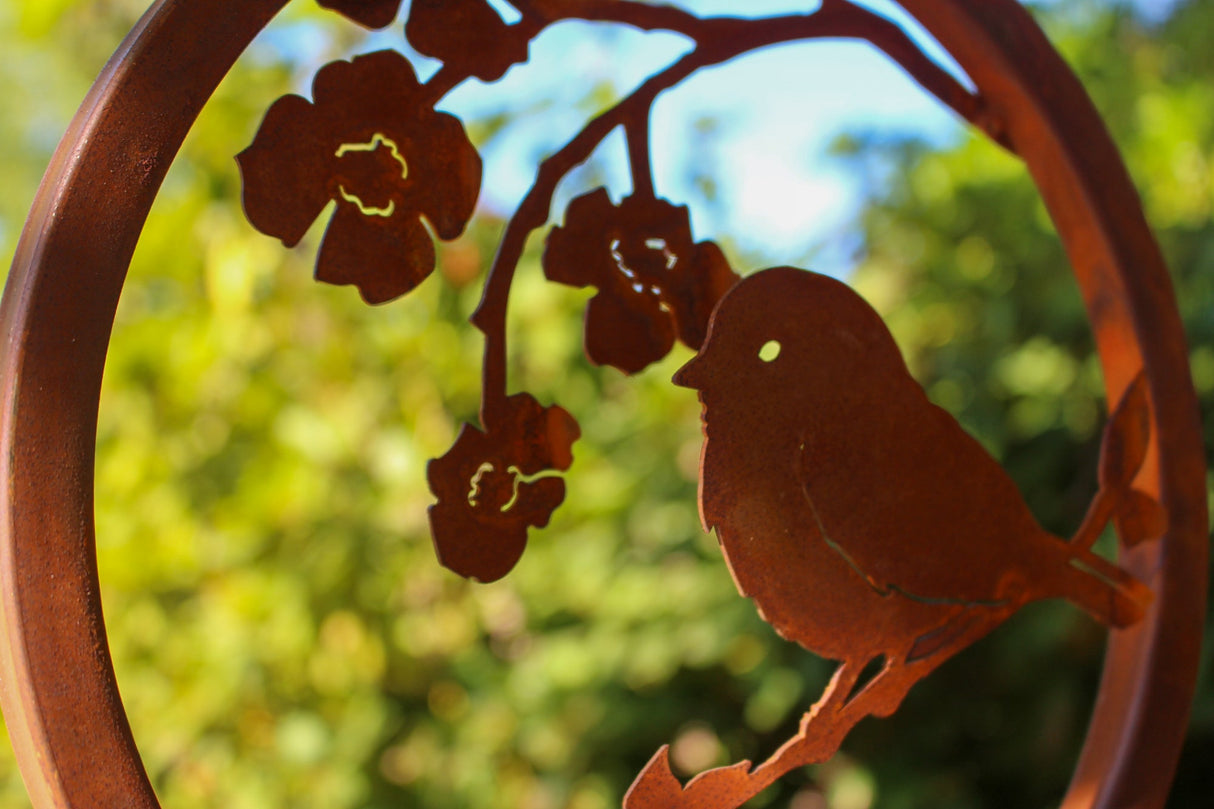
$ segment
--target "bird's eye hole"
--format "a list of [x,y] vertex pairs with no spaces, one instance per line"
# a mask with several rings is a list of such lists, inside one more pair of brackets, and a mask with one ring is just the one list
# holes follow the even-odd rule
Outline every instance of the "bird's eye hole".
[[769,363],[773,361],[780,355],[781,349],[781,345],[779,341],[774,340],[770,340],[761,347],[758,353],[759,358],[763,361]]

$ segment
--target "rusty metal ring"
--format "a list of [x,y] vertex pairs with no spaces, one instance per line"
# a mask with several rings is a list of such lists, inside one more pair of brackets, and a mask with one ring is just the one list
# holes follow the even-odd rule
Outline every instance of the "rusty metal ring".
[[[92,497],[96,418],[103,364],[120,290],[140,231],[165,173],[193,120],[232,64],[287,0],[158,0],[106,65],[56,151],[23,231],[0,310],[3,325],[2,496],[0,500],[0,626],[0,696],[24,780],[36,807],[159,806],[138,754],[118,692],[106,640],[96,569]],[[1104,369],[1109,402],[1115,402],[1139,368],[1145,366],[1154,407],[1154,441],[1140,485],[1161,499],[1171,525],[1166,538],[1130,551],[1122,561],[1158,593],[1148,618],[1131,630],[1113,632],[1089,734],[1063,809],[1163,806],[1179,753],[1197,673],[1206,591],[1207,525],[1204,460],[1197,405],[1171,281],[1114,145],[1078,81],[1016,0],[903,0],[902,5],[957,59],[990,104],[989,132],[1001,133],[1024,159],[1058,227],[1084,296]]]

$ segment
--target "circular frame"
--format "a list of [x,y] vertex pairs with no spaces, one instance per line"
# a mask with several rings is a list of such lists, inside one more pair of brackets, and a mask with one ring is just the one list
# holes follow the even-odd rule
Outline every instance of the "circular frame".
[[[0,391],[0,702],[34,807],[159,807],[137,751],[118,691],[106,638],[97,574],[93,514],[93,477],[97,412],[103,368],[119,294],[144,221],[171,161],[205,102],[242,52],[287,0],[160,0],[151,7],[107,64],[56,150],[22,234],[1,304]],[[1162,501],[1170,523],[1165,538],[1123,553],[1121,562],[1157,594],[1149,615],[1132,629],[1111,631],[1102,682],[1082,755],[1062,809],[1106,809],[1163,806],[1182,743],[1198,668],[1205,608],[1208,522],[1202,437],[1184,338],[1170,278],[1114,144],[1077,79],[1016,0],[901,0],[903,6],[954,56],[990,106],[988,131],[1002,134],[1026,163],[1056,224],[1084,297],[1103,368],[1109,402],[1116,402],[1140,368],[1145,368],[1153,407],[1152,446],[1136,485]]]

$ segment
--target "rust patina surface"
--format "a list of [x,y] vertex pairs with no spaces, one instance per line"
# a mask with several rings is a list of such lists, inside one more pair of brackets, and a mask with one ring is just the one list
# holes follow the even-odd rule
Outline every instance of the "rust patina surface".
[[[975,91],[939,67],[893,22],[846,0],[826,0],[812,13],[762,19],[700,18],[676,8],[622,0],[515,0],[521,19],[508,26],[481,0],[413,0],[404,29],[410,44],[444,66],[424,84],[401,55],[384,50],[322,67],[306,97],[291,94],[274,103],[251,144],[238,144],[246,214],[257,229],[292,246],[332,200],[336,203],[317,261],[317,280],[356,286],[367,303],[382,304],[407,293],[434,270],[435,241],[458,237],[473,213],[481,182],[481,160],[459,121],[434,106],[468,77],[493,82],[528,55],[530,41],[550,24],[576,18],[684,34],[694,47],[598,117],[540,165],[535,183],[508,223],[472,323],[486,336],[480,425],[466,425],[451,450],[428,467],[437,560],[458,573],[487,582],[507,574],[561,501],[579,427],[567,410],[509,389],[505,322],[511,283],[529,234],[548,225],[557,184],[616,129],[626,136],[634,190],[618,204],[600,189],[575,199],[547,235],[543,272],[552,281],[596,290],[586,309],[585,348],[592,361],[633,373],[666,355],[677,340],[701,352],[674,380],[699,391],[705,407],[700,513],[717,532],[736,583],[783,636],[840,663],[837,674],[794,738],[765,762],[719,768],[681,785],[659,750],[624,800],[629,809],[736,807],[790,768],[829,757],[859,718],[891,713],[914,683],[1032,600],[1064,598],[1110,627],[1105,679],[1064,809],[1162,807],[1181,744],[1197,670],[1206,590],[1207,522],[1202,442],[1184,340],[1167,271],[1116,149],[1081,86],[1015,0],[904,0],[902,6],[954,56]],[[1001,468],[946,414],[928,403],[877,314],[845,285],[807,271],[779,267],[740,279],[717,246],[692,234],[686,209],[656,192],[650,167],[649,118],[655,98],[699,70],[776,43],[839,37],[866,41],[892,59],[929,93],[1026,164],[1057,226],[1088,307],[1110,402],[1097,491],[1085,522],[1068,541],[1040,529]],[[117,300],[144,219],[176,150],[210,93],[284,0],[162,0],[153,6],[107,65],[56,152],[23,232],[0,310],[4,330],[0,529],[0,698],[31,798],[39,807],[158,806],[134,745],[113,676],[98,593],[92,517],[93,458],[100,379]],[[399,15],[400,0],[320,0],[356,24],[383,28]],[[1122,541],[1117,565],[1091,554],[1091,541],[1111,520]],[[866,684],[859,674],[873,660],[883,664]]]

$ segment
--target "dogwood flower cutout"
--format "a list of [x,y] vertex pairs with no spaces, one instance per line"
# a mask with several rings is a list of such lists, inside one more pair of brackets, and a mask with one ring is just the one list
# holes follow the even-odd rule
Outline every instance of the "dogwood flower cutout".
[[485,0],[413,0],[406,26],[406,38],[418,52],[460,69],[462,73],[488,81],[496,81],[513,65],[527,60],[530,39],[535,29],[525,24],[507,25]]
[[381,51],[326,65],[314,77],[312,102],[297,95],[283,96],[270,107],[251,145],[239,154],[245,214],[257,230],[280,239],[288,247],[297,244],[331,199],[337,203],[317,257],[316,278],[329,284],[354,284],[368,304],[384,303],[410,291],[434,270],[435,250],[429,230],[445,241],[460,236],[475,207],[481,180],[482,162],[458,118],[435,111],[427,101],[410,63],[396,51]]
[[702,345],[710,315],[718,299],[738,280],[720,249],[712,242],[693,243],[688,210],[660,199],[633,196],[614,206],[605,189],[599,188],[572,201],[563,226],[551,230],[543,257],[544,273],[550,280],[578,287],[594,286],[599,290],[586,307],[585,349],[592,362],[613,366],[630,375],[667,355],[677,338],[696,351]]
[[395,19],[402,0],[317,0],[320,6],[337,12],[363,26],[372,29],[379,29],[387,26]]
[[508,397],[499,419],[487,433],[465,423],[451,451],[427,464],[427,478],[438,502],[428,510],[437,559],[445,566],[463,576],[486,582],[498,580],[513,568],[524,551],[529,527],[544,527],[566,493],[563,479],[546,473],[568,470],[573,460],[571,447],[581,433],[574,418],[560,406],[542,407],[530,394],[522,393]]

